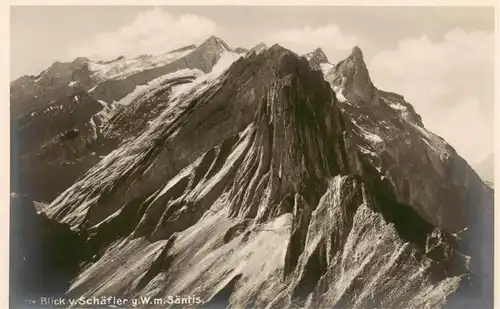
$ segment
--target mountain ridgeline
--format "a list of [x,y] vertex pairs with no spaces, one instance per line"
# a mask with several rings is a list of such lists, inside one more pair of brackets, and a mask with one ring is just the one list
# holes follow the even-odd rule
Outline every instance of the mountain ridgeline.
[[[30,266],[41,281],[50,272],[58,274],[58,283],[43,287],[15,282],[26,296],[48,293],[74,298],[100,296],[168,298],[173,295],[196,296],[203,301],[182,306],[201,308],[493,308],[493,192],[448,143],[425,128],[421,118],[403,96],[377,89],[371,80],[360,49],[356,46],[345,60],[331,65],[320,48],[303,57],[278,45],[232,49],[219,38],[212,37],[199,46],[189,46],[158,58],[146,55],[138,71],[135,60],[117,70],[112,63],[88,66],[91,82],[85,90],[58,98],[55,105],[40,104],[19,118],[12,129],[20,175],[12,190],[28,197],[12,196],[12,207],[23,208],[16,211],[42,223],[17,229],[18,235],[39,234],[45,244],[61,249],[45,253],[43,246],[29,252],[29,260],[20,260],[21,253],[11,256],[11,263]],[[67,262],[60,267],[56,263],[70,241],[75,248]],[[29,200],[46,202],[35,215]],[[46,186],[37,179],[57,172]],[[46,263],[30,264],[42,252]],[[19,247],[33,246],[25,236]],[[21,224],[23,215],[18,215],[14,226]],[[114,69],[112,74],[97,73]]]

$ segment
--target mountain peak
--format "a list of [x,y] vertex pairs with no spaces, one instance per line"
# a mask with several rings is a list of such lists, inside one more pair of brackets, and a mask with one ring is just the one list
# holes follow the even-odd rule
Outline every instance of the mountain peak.
[[317,57],[322,59],[324,62],[328,62],[328,59],[326,55],[322,49],[318,47],[319,48],[317,48],[313,51],[313,55]]
[[316,70],[321,69],[321,64],[325,63],[329,63],[327,56],[325,54],[322,49],[318,47],[312,52],[308,53],[304,55],[309,62],[312,68]]
[[351,57],[355,59],[357,59],[363,61],[363,53],[359,46],[354,46],[351,52]]
[[241,47],[236,47],[235,49],[234,47],[234,52],[236,53],[243,54],[247,53],[249,50],[245,48]]
[[221,39],[220,39],[214,35],[210,36],[210,37],[205,40],[207,41],[221,41]]
[[262,42],[258,44],[253,48],[267,48],[267,45],[265,43]]
[[221,39],[213,35],[212,35],[201,44],[200,47],[201,48],[209,46],[216,47],[218,46],[224,50],[230,51],[231,49],[227,43]]
[[273,44],[269,49],[271,51],[280,51],[287,50],[286,48],[277,43]]
[[372,101],[375,88],[371,80],[369,72],[363,59],[363,54],[361,50],[358,46],[354,46],[349,56],[335,65],[333,75],[332,83],[335,88],[348,90],[346,91],[356,97],[351,97],[351,101],[356,102],[361,101],[369,104]]
[[[268,47],[267,45],[262,42],[258,44],[249,50],[252,51],[256,53],[259,53],[267,49]],[[275,45],[277,45],[276,43]]]

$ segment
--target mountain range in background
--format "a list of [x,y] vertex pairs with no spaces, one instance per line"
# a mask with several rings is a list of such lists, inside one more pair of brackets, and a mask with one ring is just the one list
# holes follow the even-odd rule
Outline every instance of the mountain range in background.
[[[276,44],[234,49],[217,37],[211,37],[199,46],[192,45],[159,55],[143,55],[130,59],[121,56],[107,62],[78,58],[70,63],[56,63],[37,76],[24,76],[11,83],[12,194],[11,199],[11,287],[11,302],[44,295],[79,297],[105,296],[166,298],[170,295],[196,295],[205,303],[189,306],[209,308],[316,308],[321,307],[344,308],[485,308],[492,307],[493,263],[493,191],[444,139],[427,130],[417,112],[401,95],[381,90],[373,84],[360,47],[353,47],[351,54],[339,63],[330,63],[321,48],[301,56]],[[492,174],[493,157],[476,168],[486,181]]]

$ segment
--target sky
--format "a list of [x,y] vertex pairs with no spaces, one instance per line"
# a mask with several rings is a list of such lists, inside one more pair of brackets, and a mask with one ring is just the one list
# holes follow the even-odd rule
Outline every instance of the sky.
[[355,44],[361,48],[375,87],[403,95],[422,117],[426,127],[445,138],[471,164],[475,164],[493,152],[494,61],[494,9],[485,7],[324,7],[190,6],[186,7],[166,6],[161,7],[121,6],[24,6],[11,8],[11,80],[26,74],[36,75],[56,61],[70,61],[80,55],[94,59],[111,59],[121,55],[128,57],[144,54],[157,54],[190,44],[198,44],[211,35],[216,35],[233,47],[251,47],[261,42],[271,45],[278,43],[298,53],[307,53],[320,46],[333,64],[347,57]]

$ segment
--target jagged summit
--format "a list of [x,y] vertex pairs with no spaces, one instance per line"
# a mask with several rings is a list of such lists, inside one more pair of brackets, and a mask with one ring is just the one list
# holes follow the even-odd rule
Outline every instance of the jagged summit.
[[312,52],[308,53],[304,55],[305,57],[309,62],[312,68],[316,70],[322,70],[322,64],[329,64],[328,58],[327,57],[321,48],[317,48]]
[[253,52],[257,54],[267,49],[268,48],[263,42],[260,43],[249,49],[247,48],[241,47],[237,47],[233,49],[233,51],[240,54],[244,54],[251,53]]
[[258,54],[259,53],[267,49],[268,47],[267,45],[262,42],[258,44],[250,49],[250,52],[254,52]]
[[204,42],[221,42],[222,40],[216,36],[214,35],[212,35],[208,37]]
[[212,47],[216,47],[224,49],[222,50],[230,51],[231,49],[227,43],[221,39],[213,35],[212,35],[201,44],[200,44],[199,48],[205,48],[209,46]]
[[277,43],[276,43],[272,45],[272,46],[257,53],[257,55],[263,55],[266,59],[269,58],[273,58],[275,62],[276,61],[279,60],[282,55],[286,54],[290,54],[294,56],[295,57],[290,58],[291,59],[293,58],[293,61],[300,61],[299,56],[294,52],[289,49],[284,47],[281,45]]
[[306,57],[309,61],[314,58],[321,62],[321,63],[328,62],[329,62],[327,57],[326,55],[321,48],[317,47],[313,52],[308,53],[305,55]]
[[345,89],[347,94],[351,96],[348,100],[356,104],[362,102],[367,103],[371,103],[374,98],[373,96],[375,88],[371,80],[369,72],[363,58],[363,54],[361,50],[357,45],[352,50],[351,54],[345,59],[337,63],[330,74],[333,87],[337,89]]
[[363,57],[363,53],[360,47],[356,46],[354,46],[351,52],[351,57],[360,61],[363,61],[364,63]]
[[291,52],[290,50],[277,43],[273,44],[270,48],[269,47],[267,51],[275,52],[278,51],[286,51]]
[[241,47],[237,47],[233,49],[234,51],[235,52],[241,54],[245,54],[250,51],[249,50],[249,49]]
[[379,105],[381,96],[383,101],[389,100],[398,104],[393,104],[394,109],[398,111],[400,117],[423,128],[424,126],[421,117],[410,103],[406,102],[402,95],[377,89],[370,78],[370,74],[364,59],[363,53],[360,47],[354,45],[348,57],[338,63],[329,71],[325,75],[325,79],[329,81],[339,100],[343,102],[348,102],[355,105]]

